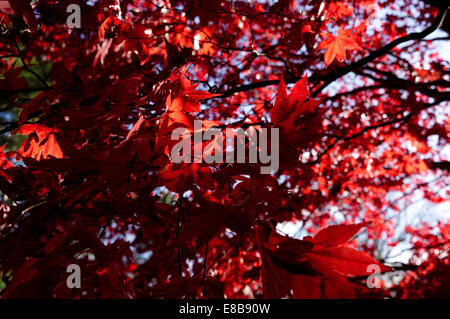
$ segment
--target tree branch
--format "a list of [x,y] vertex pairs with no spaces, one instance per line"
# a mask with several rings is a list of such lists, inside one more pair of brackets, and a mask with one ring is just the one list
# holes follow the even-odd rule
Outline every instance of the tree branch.
[[414,32],[405,36],[398,38],[393,41],[356,62],[349,65],[341,69],[339,69],[325,76],[325,82],[317,89],[310,96],[315,97],[324,89],[330,84],[339,78],[347,74],[356,70],[370,62],[387,53],[395,47],[400,44],[412,40],[417,40],[421,39],[425,37],[433,32],[438,29],[444,20],[448,10],[448,8],[440,8],[438,13],[434,21],[429,27],[424,30],[420,32]]
[[[334,81],[347,74],[356,70],[387,53],[399,44],[412,40],[420,40],[438,29],[444,20],[448,10],[447,8],[440,8],[440,9],[435,19],[431,25],[421,32],[414,32],[405,36],[396,39],[388,44],[377,50],[372,52],[367,56],[354,63],[350,64],[343,68],[334,71],[325,75],[314,74],[308,79],[311,81],[325,81],[319,88],[312,92],[311,97],[317,97],[321,91]],[[226,90],[219,97],[225,98],[239,92],[243,92],[272,85],[277,85],[280,80],[267,80],[246,84]],[[285,80],[286,83],[295,83],[300,79],[298,76]]]

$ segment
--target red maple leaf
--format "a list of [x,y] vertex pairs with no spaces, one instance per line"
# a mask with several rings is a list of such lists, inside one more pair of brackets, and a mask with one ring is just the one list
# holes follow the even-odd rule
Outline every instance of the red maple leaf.
[[[294,297],[309,297],[316,298],[320,297],[331,298],[354,298],[355,294],[351,284],[346,280],[346,276],[367,276],[371,274],[368,270],[369,265],[377,265],[382,273],[391,270],[364,252],[348,247],[340,246],[350,239],[363,227],[369,223],[361,223],[353,225],[341,225],[331,226],[322,230],[314,237],[306,237],[300,240],[272,233],[266,242],[262,244],[263,264],[266,270],[266,276],[284,276],[285,278],[266,280],[268,287],[264,288],[272,292],[278,292],[282,295],[269,297],[281,297],[292,288]],[[272,287],[278,284],[283,281],[282,287]],[[274,274],[275,270],[279,274]]]
[[4,153],[4,151],[6,144],[2,146],[0,146],[0,169],[3,170],[7,169],[14,166],[8,159],[9,159],[9,157],[8,155]]
[[346,16],[351,16],[353,12],[353,8],[348,7],[344,4],[342,2],[338,1],[339,2],[333,2],[329,4],[327,12],[327,18],[331,18],[340,19]]
[[305,76],[296,83],[288,96],[286,92],[286,85],[282,76],[280,76],[280,82],[277,91],[277,96],[273,107],[271,111],[271,118],[275,127],[279,125],[288,131],[292,131],[295,119],[301,114],[313,112],[315,108],[319,103],[317,100],[309,99],[309,92],[307,86],[307,77]]
[[99,40],[106,37],[112,37],[115,33],[117,31],[116,28],[118,28],[122,23],[119,19],[114,16],[109,16],[101,25],[99,28],[98,34]]
[[32,157],[37,160],[46,159],[51,157],[56,158],[63,158],[64,155],[57,141],[56,136],[58,130],[43,125],[37,124],[26,124],[14,132],[20,134],[24,135],[28,135],[28,138],[24,141],[19,150],[19,154],[25,157]]
[[31,5],[29,0],[0,0],[0,10],[5,12],[9,14],[14,14],[17,16],[23,17],[24,20],[29,27],[31,31],[36,32],[38,24]]
[[199,100],[205,99],[221,95],[219,94],[214,94],[207,91],[199,90],[194,90],[198,87],[199,83],[193,85],[190,80],[186,78],[186,74],[189,64],[187,64],[178,71],[172,73],[170,79],[174,86],[172,96],[172,109],[182,110],[189,113],[196,112],[200,112],[200,104]]
[[341,62],[345,60],[346,56],[346,49],[352,50],[362,50],[362,49],[355,40],[351,30],[343,30],[344,26],[339,26],[337,38],[331,34],[327,33],[321,33],[326,39],[321,42],[317,48],[318,49],[327,48],[324,56],[325,64],[328,65],[332,63],[335,58]]

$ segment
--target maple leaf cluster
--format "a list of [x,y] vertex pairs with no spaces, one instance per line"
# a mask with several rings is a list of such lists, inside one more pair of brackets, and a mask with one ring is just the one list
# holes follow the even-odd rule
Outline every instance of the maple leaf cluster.
[[[450,221],[435,212],[449,204],[449,133],[450,70],[436,46],[449,38],[431,35],[448,21],[448,8],[433,1],[417,0],[391,1],[363,0],[196,1],[180,0],[140,1],[134,0],[60,1],[0,0],[0,131],[0,298],[424,298],[449,295],[449,265]],[[189,137],[212,130],[245,129],[247,135],[256,136],[264,129],[278,129],[279,141],[269,135],[272,154],[279,156],[279,170],[263,175],[260,169],[264,163],[249,161],[252,144],[244,139],[245,161],[205,162],[216,146],[228,143],[225,134],[206,140],[189,142],[194,155],[191,162],[174,163],[171,152],[178,142],[171,134],[180,127],[187,130]],[[67,286],[67,266],[75,264],[81,268],[80,289]],[[81,27],[69,26],[67,6],[79,6]],[[420,201],[420,218],[410,218],[409,207]]]

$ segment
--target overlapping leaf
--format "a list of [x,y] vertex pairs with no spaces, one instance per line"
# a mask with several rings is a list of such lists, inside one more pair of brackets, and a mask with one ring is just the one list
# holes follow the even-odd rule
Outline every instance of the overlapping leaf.
[[[270,257],[263,258],[263,262],[269,272],[269,278],[274,270],[284,272],[285,280],[289,280],[294,297],[327,298],[354,298],[355,294],[351,285],[344,276],[367,276],[371,274],[367,266],[376,265],[381,272],[390,271],[389,267],[385,266],[364,252],[348,247],[340,246],[350,239],[363,227],[369,223],[359,223],[361,224],[331,226],[322,230],[313,238],[308,237],[303,240],[294,239],[272,233],[266,242],[262,244],[263,250],[269,253]],[[287,291],[290,289],[284,288],[269,287],[277,282],[269,282],[267,289],[271,291]]]

